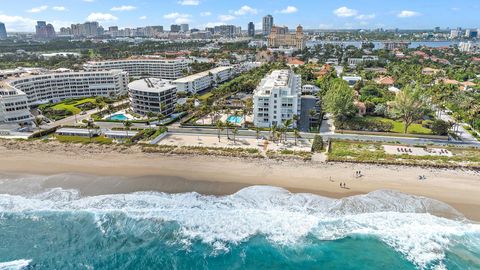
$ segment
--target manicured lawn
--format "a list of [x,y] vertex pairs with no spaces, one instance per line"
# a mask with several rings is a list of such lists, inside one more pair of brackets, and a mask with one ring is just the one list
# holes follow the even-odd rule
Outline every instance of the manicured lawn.
[[83,99],[74,101],[67,101],[61,102],[53,106],[52,109],[57,110],[66,110],[72,112],[72,114],[77,114],[81,112],[82,110],[76,106],[78,106],[87,103],[97,104],[96,103],[96,99],[94,98],[87,98]]
[[213,97],[213,93],[211,92],[207,92],[209,93],[206,93],[200,96],[199,99],[201,100],[205,100],[211,97],[212,95]]
[[55,137],[58,141],[68,143],[81,143],[85,144],[92,143],[106,144],[110,144],[114,141],[112,139],[101,136],[89,138],[88,137],[74,136],[67,136],[55,135]]
[[[393,129],[389,131],[396,133],[403,133],[404,131],[404,126],[403,122],[385,118],[380,117],[366,116],[365,119],[371,120],[375,120],[380,121],[389,122],[393,124]],[[416,134],[431,135],[432,131],[429,129],[424,127],[420,124],[413,124],[409,126],[408,131],[409,134]]]

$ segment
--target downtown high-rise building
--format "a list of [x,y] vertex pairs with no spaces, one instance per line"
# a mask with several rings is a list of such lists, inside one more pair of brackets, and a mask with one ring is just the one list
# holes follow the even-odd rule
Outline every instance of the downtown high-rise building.
[[249,22],[248,27],[248,36],[253,37],[255,36],[255,24],[253,22]]
[[181,24],[180,26],[181,28],[181,32],[185,32],[184,33],[189,31],[189,24]]
[[181,31],[181,25],[174,24],[170,26],[170,32],[177,33]]
[[7,34],[6,30],[5,25],[4,23],[0,22],[0,41],[1,39],[5,39],[7,38]]
[[103,35],[104,30],[102,26],[100,26],[98,22],[86,22],[82,24],[72,24],[71,27],[71,33],[76,37],[95,37]]
[[55,38],[56,34],[54,28],[52,24],[48,24],[44,21],[37,21],[37,24],[35,28],[36,30],[36,38],[41,39],[51,39]]
[[263,16],[262,27],[263,35],[267,35],[266,36],[270,34],[274,23],[274,19],[272,15],[268,15],[264,17]]

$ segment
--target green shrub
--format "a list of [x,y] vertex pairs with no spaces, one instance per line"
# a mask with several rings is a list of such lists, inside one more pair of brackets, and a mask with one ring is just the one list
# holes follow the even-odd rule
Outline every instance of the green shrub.
[[322,152],[324,147],[324,144],[323,139],[320,135],[316,135],[314,138],[312,145],[312,152],[317,153]]

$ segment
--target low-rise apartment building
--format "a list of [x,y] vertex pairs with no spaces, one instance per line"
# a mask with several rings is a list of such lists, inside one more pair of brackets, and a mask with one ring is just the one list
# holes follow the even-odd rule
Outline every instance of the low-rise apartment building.
[[[291,119],[296,115],[300,116],[301,104],[300,100],[301,94],[301,76],[295,74],[290,70],[275,70],[264,78],[260,83],[254,92],[253,98],[254,108],[254,124],[256,127],[267,128],[274,126],[282,126],[286,120]],[[292,127],[296,127],[295,120]]]
[[29,104],[36,105],[51,102],[57,102],[65,99],[74,98],[79,98],[97,96],[103,96],[108,97],[126,94],[128,90],[128,74],[120,70],[110,70],[108,71],[82,72],[71,72],[53,73],[23,77],[6,82],[9,86],[27,95]]
[[88,71],[93,71],[119,69],[128,72],[130,76],[141,77],[150,77],[170,80],[174,80],[182,77],[185,71],[187,71],[191,62],[190,60],[184,58],[170,59],[152,59],[146,58],[144,59],[132,59],[112,60],[88,62],[84,65],[84,69]]
[[0,84],[0,123],[18,123],[27,122],[31,121],[32,117],[29,110],[28,99],[26,94],[5,84]]
[[232,66],[222,66],[224,67],[219,67],[206,71],[189,76],[172,81],[177,87],[177,91],[183,92],[196,93],[200,92],[209,88],[215,85],[226,81],[230,79],[232,75]]
[[142,115],[155,114],[162,114],[167,116],[173,113],[175,109],[175,105],[177,100],[176,95],[176,85],[171,83],[170,81],[153,78],[147,78],[139,80],[133,82],[128,85],[129,89],[129,94],[131,102],[131,106],[134,112]]

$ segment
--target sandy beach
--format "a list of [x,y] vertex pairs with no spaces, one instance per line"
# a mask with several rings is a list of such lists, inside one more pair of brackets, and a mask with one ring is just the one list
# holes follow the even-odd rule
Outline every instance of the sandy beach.
[[[57,187],[78,189],[85,195],[91,195],[133,192],[137,191],[186,192],[194,191],[204,194],[220,195],[233,193],[244,187],[254,185],[266,185],[282,187],[294,192],[304,192],[337,198],[366,193],[381,189],[392,189],[411,194],[433,198],[450,204],[471,220],[480,221],[480,172],[464,170],[452,170],[429,168],[357,164],[267,160],[259,159],[244,159],[208,156],[180,156],[144,153],[136,147],[85,145],[72,145],[57,143],[27,142],[9,142],[1,141],[0,146],[0,173],[43,175],[81,174],[105,176],[92,181],[61,177],[51,177],[41,184],[44,189]],[[3,183],[0,187],[0,193],[8,193],[8,183]],[[355,177],[355,171],[361,171],[362,177]],[[419,180],[418,175],[425,175],[427,180]],[[347,188],[340,188],[340,182],[346,183]]]

